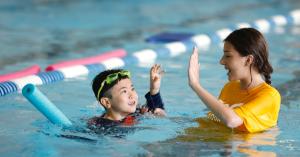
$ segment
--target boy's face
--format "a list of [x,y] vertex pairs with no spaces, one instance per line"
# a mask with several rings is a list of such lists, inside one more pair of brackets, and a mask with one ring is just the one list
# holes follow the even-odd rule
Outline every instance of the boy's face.
[[123,79],[121,80],[110,89],[111,94],[112,98],[109,99],[111,106],[108,110],[115,115],[124,117],[131,113],[134,113],[136,109],[138,102],[138,96],[132,83],[130,79],[126,78],[128,79]]

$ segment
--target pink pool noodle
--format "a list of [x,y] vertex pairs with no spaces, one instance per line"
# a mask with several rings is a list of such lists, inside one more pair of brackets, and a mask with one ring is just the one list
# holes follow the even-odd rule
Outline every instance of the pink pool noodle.
[[35,74],[39,73],[41,71],[39,66],[38,65],[34,65],[32,66],[31,66],[25,69],[17,71],[12,73],[0,75],[0,82],[4,82],[10,80],[22,77]]
[[44,70],[49,71],[57,70],[57,69],[71,66],[80,65],[92,64],[96,63],[100,63],[100,62],[114,57],[118,57],[121,58],[126,56],[127,54],[125,50],[123,49],[119,49],[111,51],[99,55],[86,58],[77,59],[68,61],[65,61],[50,65]]

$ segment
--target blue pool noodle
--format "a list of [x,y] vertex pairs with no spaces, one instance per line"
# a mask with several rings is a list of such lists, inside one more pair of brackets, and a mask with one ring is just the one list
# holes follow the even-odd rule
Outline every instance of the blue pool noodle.
[[72,124],[70,120],[50,101],[37,87],[32,84],[28,84],[22,89],[22,93],[28,100],[30,102],[49,120],[54,124],[59,125],[66,127],[70,127]]

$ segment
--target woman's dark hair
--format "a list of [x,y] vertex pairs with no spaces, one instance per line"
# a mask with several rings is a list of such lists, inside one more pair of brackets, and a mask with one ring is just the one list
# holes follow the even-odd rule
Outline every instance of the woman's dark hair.
[[97,97],[98,91],[103,81],[105,81],[106,77],[111,74],[116,73],[123,71],[123,69],[114,69],[110,70],[106,70],[100,73],[96,76],[95,77],[92,82],[92,88],[95,96],[98,100],[99,102],[101,98],[105,96],[106,97],[112,98],[112,97],[111,93],[107,92],[107,91],[120,81],[120,80],[128,78],[128,76],[123,76],[119,75],[118,79],[110,84],[105,83],[99,95],[99,100]]
[[[273,71],[273,69],[268,59],[269,56],[268,51],[268,46],[266,41],[264,37],[260,32],[253,28],[243,28],[234,31],[228,36],[223,41],[228,42],[233,45],[236,50],[238,51],[241,56],[253,55],[254,57],[254,64],[253,64],[257,69],[259,73],[263,74],[266,83],[271,84],[271,74]],[[251,79],[252,81],[252,77],[251,75]]]

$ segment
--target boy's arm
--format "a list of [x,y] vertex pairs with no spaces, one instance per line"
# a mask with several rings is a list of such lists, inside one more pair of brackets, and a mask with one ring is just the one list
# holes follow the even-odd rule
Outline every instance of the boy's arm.
[[150,92],[148,92],[145,96],[145,97],[147,101],[147,107],[148,107],[150,111],[154,111],[157,107],[158,108],[164,109],[164,104],[161,97],[159,91],[157,94],[153,95],[152,96]]
[[157,64],[156,64],[151,68],[150,73],[150,90],[145,96],[145,97],[147,101],[147,106],[149,110],[158,115],[166,115],[164,111],[164,104],[161,97],[159,92],[160,88],[161,78],[163,74],[163,71],[161,70],[161,66]]
[[155,115],[162,116],[166,116],[166,112],[164,110],[164,104],[161,97],[159,92],[155,95],[151,95],[149,91],[145,96],[146,100],[147,100],[147,104],[146,105],[148,109],[147,110],[155,114]]
[[161,78],[163,74],[163,72],[160,65],[156,64],[155,65],[151,67],[150,74],[150,94],[153,95],[157,95],[155,94],[159,93],[161,81]]

